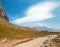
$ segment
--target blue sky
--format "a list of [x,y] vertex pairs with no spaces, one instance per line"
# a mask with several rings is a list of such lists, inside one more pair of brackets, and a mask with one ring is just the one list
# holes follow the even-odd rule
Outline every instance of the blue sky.
[[20,26],[32,27],[41,26],[45,26],[49,28],[56,28],[60,29],[60,0],[2,0],[2,5],[9,18],[9,22]]

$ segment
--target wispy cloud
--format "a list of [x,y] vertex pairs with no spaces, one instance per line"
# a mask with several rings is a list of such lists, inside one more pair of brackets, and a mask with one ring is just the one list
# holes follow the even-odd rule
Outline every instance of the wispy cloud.
[[57,3],[56,2],[52,2],[46,1],[47,2],[42,2],[31,6],[27,9],[25,13],[25,17],[16,19],[15,19],[11,22],[15,24],[20,24],[24,23],[33,22],[41,21],[51,18],[55,17],[54,16],[51,12],[57,7]]

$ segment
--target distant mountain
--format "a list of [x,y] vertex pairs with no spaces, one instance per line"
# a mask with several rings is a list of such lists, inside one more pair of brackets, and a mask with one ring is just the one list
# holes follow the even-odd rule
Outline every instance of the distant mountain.
[[32,27],[35,29],[39,31],[47,31],[50,32],[48,31],[53,32],[60,32],[60,29],[49,28],[42,26],[38,26],[36,27]]
[[47,31],[49,29],[46,27],[42,26],[38,26],[36,27],[32,27],[35,29],[41,31]]

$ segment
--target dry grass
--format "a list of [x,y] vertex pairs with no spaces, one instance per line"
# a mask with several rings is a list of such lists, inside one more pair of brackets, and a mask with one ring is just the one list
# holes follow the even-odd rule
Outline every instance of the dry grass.
[[31,38],[44,36],[52,34],[60,34],[59,32],[40,32],[36,30],[30,28],[18,26],[16,26],[7,22],[1,22],[0,20],[0,38],[4,38],[5,37],[9,39],[18,39]]

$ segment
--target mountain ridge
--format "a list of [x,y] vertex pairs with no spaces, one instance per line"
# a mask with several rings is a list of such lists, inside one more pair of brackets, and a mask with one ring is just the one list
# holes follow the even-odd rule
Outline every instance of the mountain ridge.
[[36,26],[38,27],[33,27],[33,29],[35,29],[39,31],[43,31],[52,32],[57,32],[55,31],[60,32],[60,29],[53,28],[49,28],[44,26]]

